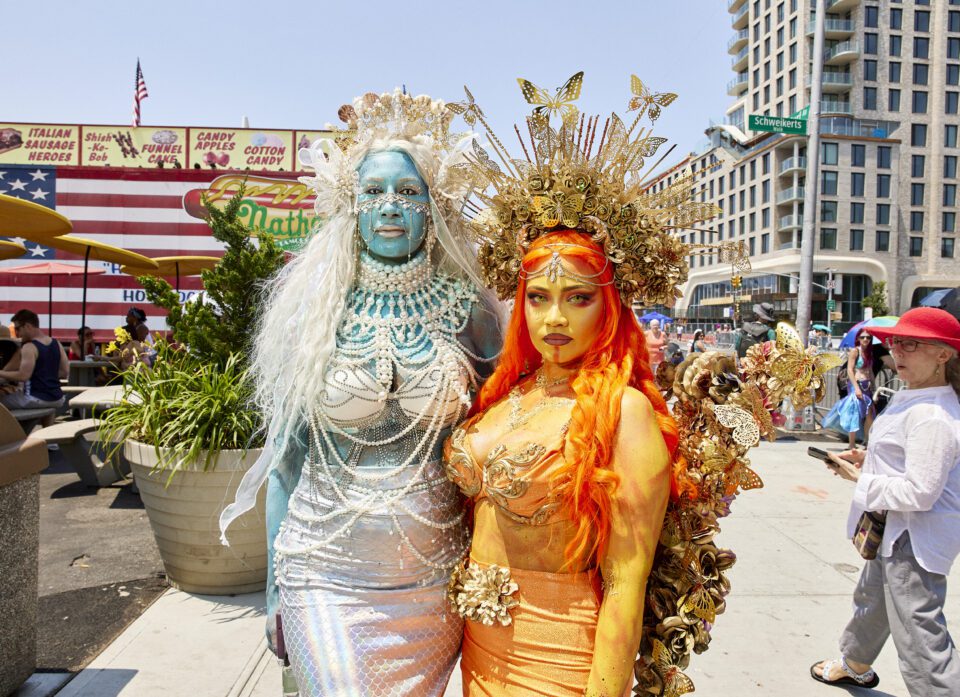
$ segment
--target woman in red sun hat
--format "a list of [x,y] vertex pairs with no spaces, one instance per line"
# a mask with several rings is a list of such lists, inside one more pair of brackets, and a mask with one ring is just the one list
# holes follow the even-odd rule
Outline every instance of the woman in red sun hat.
[[867,451],[850,450],[832,456],[828,465],[835,474],[856,483],[848,524],[850,537],[872,525],[873,533],[859,549],[867,560],[854,594],[855,613],[840,637],[840,660],[820,661],[811,667],[811,676],[821,682],[843,686],[875,687],[880,680],[871,667],[889,636],[894,640],[905,685],[913,697],[957,697],[960,693],[960,657],[949,633],[943,611],[946,593],[946,577],[960,550],[960,384],[960,321],[947,312],[931,308],[916,308],[905,313],[894,327],[866,329],[890,348],[899,376],[908,388],[897,393],[873,425]]

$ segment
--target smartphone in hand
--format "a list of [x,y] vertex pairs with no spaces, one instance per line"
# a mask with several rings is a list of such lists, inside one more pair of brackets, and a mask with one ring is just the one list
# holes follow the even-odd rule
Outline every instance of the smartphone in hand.
[[830,457],[829,453],[827,451],[814,447],[808,447],[808,455],[824,462],[832,466],[836,466]]

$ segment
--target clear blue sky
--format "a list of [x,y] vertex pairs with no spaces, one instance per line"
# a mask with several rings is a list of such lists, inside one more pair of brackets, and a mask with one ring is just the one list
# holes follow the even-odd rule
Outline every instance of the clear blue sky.
[[150,94],[141,107],[144,125],[239,126],[244,115],[253,127],[314,129],[335,121],[338,106],[367,91],[386,91],[405,83],[409,90],[452,101],[462,98],[462,84],[468,84],[503,140],[528,111],[514,78],[523,77],[552,90],[578,70],[586,71],[580,108],[590,113],[623,112],[629,96],[629,76],[633,72],[658,91],[669,90],[681,95],[658,122],[656,133],[679,145],[665,165],[700,144],[710,119],[719,120],[730,100],[724,89],[732,75],[726,47],[731,32],[726,0],[619,0],[555,1],[491,0],[470,3],[436,0],[325,2],[294,0],[283,2],[215,2],[208,0],[149,2],[77,0],[5,0],[0,6],[11,22],[0,45],[0,62],[6,67],[0,121],[126,124],[130,121],[135,63],[139,55]]

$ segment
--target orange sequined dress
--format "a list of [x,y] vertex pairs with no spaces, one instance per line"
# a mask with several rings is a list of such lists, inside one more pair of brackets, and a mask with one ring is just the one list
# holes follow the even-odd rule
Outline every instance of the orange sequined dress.
[[[463,689],[466,697],[527,697],[546,695],[551,697],[582,696],[589,676],[602,595],[598,573],[557,573],[509,568],[508,608],[501,613],[502,621],[486,623],[467,614],[462,653]],[[549,481],[563,461],[564,428],[554,442],[547,445],[531,442],[512,450],[503,444],[495,446],[480,465],[473,456],[467,435],[477,416],[456,427],[445,447],[446,474],[479,507],[488,503],[495,507],[499,524],[507,526],[545,526],[563,522],[559,503]],[[500,568],[472,555],[467,568],[478,572]]]

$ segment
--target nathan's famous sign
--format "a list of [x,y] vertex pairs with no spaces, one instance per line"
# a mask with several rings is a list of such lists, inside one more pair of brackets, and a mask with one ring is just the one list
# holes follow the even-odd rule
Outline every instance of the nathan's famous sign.
[[203,127],[155,127],[99,126],[68,124],[0,123],[0,164],[52,164],[81,166],[218,168],[235,170],[286,171],[297,170],[296,155],[298,149],[309,146],[313,140],[329,136],[328,132],[318,131],[209,128]]
[[206,218],[202,200],[204,196],[209,203],[222,208],[243,186],[244,196],[239,212],[242,221],[252,228],[258,228],[274,237],[280,247],[287,251],[296,252],[306,240],[314,222],[314,194],[300,181],[234,173],[218,177],[205,188],[192,189],[184,195],[183,206],[187,213],[198,218]]

